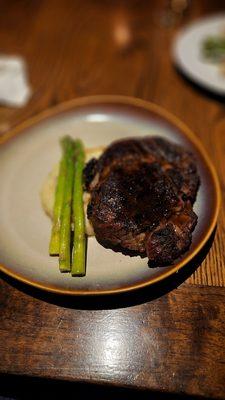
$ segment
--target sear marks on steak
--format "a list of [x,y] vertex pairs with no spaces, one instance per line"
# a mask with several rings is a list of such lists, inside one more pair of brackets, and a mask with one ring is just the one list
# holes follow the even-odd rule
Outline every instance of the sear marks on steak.
[[98,160],[91,160],[87,165],[84,172],[85,176],[86,188],[91,193],[91,198],[88,208],[88,216],[93,226],[97,241],[105,247],[131,255],[148,256],[150,266],[165,265],[171,263],[189,248],[191,241],[191,234],[197,222],[197,217],[192,208],[199,184],[199,179],[194,158],[192,154],[181,147],[160,137],[145,137],[121,140],[113,143],[107,148]]

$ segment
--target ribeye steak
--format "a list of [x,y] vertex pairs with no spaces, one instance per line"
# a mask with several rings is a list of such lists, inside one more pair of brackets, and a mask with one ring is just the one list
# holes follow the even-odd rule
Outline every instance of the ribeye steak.
[[194,157],[191,153],[180,146],[160,137],[144,137],[125,139],[112,143],[104,152],[98,160],[92,159],[87,165],[84,172],[85,176],[86,188],[91,193],[91,198],[88,208],[88,217],[92,223],[97,240],[102,246],[131,255],[148,256],[150,266],[170,264],[190,247],[192,232],[197,222],[197,217],[192,208],[197,192],[199,184],[199,178]]

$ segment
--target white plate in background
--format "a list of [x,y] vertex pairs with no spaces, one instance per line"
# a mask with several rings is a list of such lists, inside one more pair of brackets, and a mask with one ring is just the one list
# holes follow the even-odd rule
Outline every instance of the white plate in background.
[[219,65],[205,60],[201,53],[202,45],[203,41],[209,36],[216,36],[221,34],[221,32],[225,32],[225,13],[200,19],[188,25],[179,31],[173,43],[172,50],[172,54],[174,62],[179,69],[189,78],[201,86],[219,95],[225,95],[225,74],[222,74]]

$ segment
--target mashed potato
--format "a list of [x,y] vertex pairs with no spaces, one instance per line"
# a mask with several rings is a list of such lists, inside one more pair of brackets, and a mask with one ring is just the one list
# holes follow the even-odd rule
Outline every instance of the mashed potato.
[[[42,206],[46,214],[52,219],[53,217],[54,200],[58,174],[59,172],[59,164],[56,164],[46,178],[41,189],[41,194],[40,192]],[[93,228],[90,222],[87,218],[87,208],[90,198],[90,193],[84,192],[83,200],[84,202],[85,222],[86,234],[89,236],[93,236],[94,234]],[[97,148],[89,149],[85,149],[86,161],[87,162],[92,158],[99,158],[104,150],[102,146]]]

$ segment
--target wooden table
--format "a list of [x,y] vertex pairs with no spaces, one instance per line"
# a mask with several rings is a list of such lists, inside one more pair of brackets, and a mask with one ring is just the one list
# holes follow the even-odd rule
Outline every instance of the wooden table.
[[[123,388],[144,389],[161,393],[186,394],[193,398],[199,396],[225,399],[224,330],[225,314],[224,310],[225,294],[223,273],[225,253],[225,216],[223,203],[215,237],[196,261],[177,277],[166,281],[162,286],[119,297],[87,300],[58,298],[26,287],[2,275],[0,282],[0,370],[5,379],[14,375],[110,385]],[[209,152],[218,172],[223,193],[225,189],[225,121],[224,100],[203,91],[186,80],[176,71],[171,62],[170,46],[177,29],[185,23],[205,14],[222,10],[223,1],[213,0],[192,1],[190,9],[171,26],[165,17],[166,1],[46,0],[35,0],[25,1],[0,1],[0,34],[1,52],[21,54],[28,63],[30,81],[33,88],[33,97],[24,109],[0,108],[0,129],[2,133],[11,126],[59,102],[81,96],[97,94],[119,94],[140,97],[154,102],[166,108],[188,124],[202,141]],[[181,283],[192,273],[187,282]],[[202,261],[201,267],[194,271]]]

